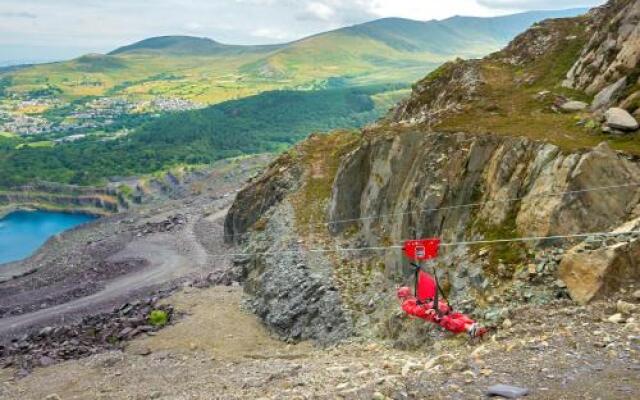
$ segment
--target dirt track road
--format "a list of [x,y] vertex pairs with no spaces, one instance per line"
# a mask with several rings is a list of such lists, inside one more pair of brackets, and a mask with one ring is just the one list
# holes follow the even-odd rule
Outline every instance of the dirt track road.
[[[208,263],[208,251],[219,252],[223,249],[204,249],[194,232],[195,222],[191,222],[176,234],[158,233],[132,241],[121,251],[109,257],[108,261],[119,262],[134,259],[144,259],[148,266],[137,272],[125,275],[108,282],[102,290],[94,294],[41,310],[0,320],[0,336],[10,336],[26,329],[43,326],[62,320],[68,317],[98,310],[112,305],[139,291],[149,288],[156,287],[195,272],[204,272],[211,268]],[[207,220],[215,230],[226,214],[226,208],[207,217]],[[222,235],[221,230],[212,234]]]

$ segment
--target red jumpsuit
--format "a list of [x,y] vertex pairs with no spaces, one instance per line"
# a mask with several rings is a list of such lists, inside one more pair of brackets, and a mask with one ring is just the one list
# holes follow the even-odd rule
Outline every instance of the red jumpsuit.
[[417,299],[411,296],[404,299],[402,303],[402,309],[408,314],[437,324],[447,330],[456,334],[468,332],[470,327],[476,323],[465,315],[457,312],[451,313],[451,310],[447,303],[439,301],[439,307],[442,317],[439,317],[437,313],[433,308],[433,301],[422,304],[417,304]]

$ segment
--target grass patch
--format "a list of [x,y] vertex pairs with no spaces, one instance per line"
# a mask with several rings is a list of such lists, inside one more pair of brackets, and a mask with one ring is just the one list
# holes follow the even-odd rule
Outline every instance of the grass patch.
[[[516,219],[519,207],[515,207],[501,224],[495,225],[489,223],[483,220],[477,220],[471,228],[472,232],[482,235],[485,240],[497,240],[515,238],[520,236],[517,227]],[[497,243],[489,247],[489,270],[495,274],[499,264],[514,265],[520,264],[526,257],[526,245],[523,243]]]
[[[495,134],[509,136],[522,136],[555,144],[566,152],[593,147],[603,141],[608,141],[613,148],[633,154],[640,154],[640,139],[637,135],[621,138],[608,136],[600,133],[593,123],[587,123],[591,116],[588,112],[571,114],[557,113],[551,109],[556,95],[561,95],[571,99],[590,102],[592,97],[582,92],[561,87],[561,83],[588,40],[588,35],[579,19],[555,21],[553,28],[560,31],[557,35],[560,41],[551,51],[531,62],[521,66],[516,66],[503,62],[498,55],[482,60],[480,68],[484,83],[480,90],[478,100],[471,101],[465,111],[448,117],[434,127],[434,130],[449,132],[467,132],[481,134]],[[543,91],[551,91],[550,95],[540,99],[537,95]],[[439,74],[436,70],[428,80]],[[586,124],[577,123],[582,119],[587,120]],[[576,37],[569,41],[566,37]]]
[[16,146],[16,149],[20,149],[28,147],[29,148],[51,148],[55,146],[55,142],[51,141],[37,141],[35,142],[23,143]]
[[123,196],[126,198],[130,198],[133,196],[134,192],[134,190],[129,186],[125,184],[122,184],[118,186],[118,192]]
[[161,327],[165,326],[168,322],[168,315],[165,311],[161,310],[153,310],[149,315],[148,319],[150,324],[153,326],[157,327]]

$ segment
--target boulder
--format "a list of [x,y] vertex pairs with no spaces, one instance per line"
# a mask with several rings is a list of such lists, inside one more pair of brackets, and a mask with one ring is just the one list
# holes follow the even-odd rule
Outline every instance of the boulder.
[[529,389],[525,388],[502,384],[498,384],[492,386],[488,388],[487,395],[491,397],[497,396],[510,399],[520,398],[529,394]]
[[605,115],[606,125],[614,129],[625,131],[633,131],[638,130],[640,126],[634,117],[625,110],[621,108],[611,108],[606,111]]
[[626,83],[626,77],[623,77],[614,83],[608,86],[603,89],[596,95],[594,99],[591,107],[594,111],[602,109],[611,105],[613,102],[620,94],[625,87]]
[[624,323],[626,320],[621,313],[617,313],[612,315],[607,319],[607,321],[615,324]]
[[[640,242],[636,239],[628,242],[622,241],[609,246],[604,246],[594,250],[586,250],[586,244],[578,245],[567,252],[559,266],[559,278],[567,284],[567,288],[572,299],[581,304],[586,304],[593,300],[605,297],[617,291],[621,288],[640,279]],[[637,229],[638,219],[624,225],[615,231],[624,232]]]
[[633,313],[636,309],[638,307],[634,304],[626,302],[622,300],[618,300],[616,304],[616,308],[617,312],[626,315]]
[[588,104],[584,102],[580,101],[567,101],[560,106],[560,109],[565,112],[576,112],[584,110],[588,107]]

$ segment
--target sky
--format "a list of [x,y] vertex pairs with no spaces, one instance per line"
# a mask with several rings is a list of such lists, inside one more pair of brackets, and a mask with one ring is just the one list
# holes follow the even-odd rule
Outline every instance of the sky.
[[150,37],[164,35],[188,35],[211,38],[227,44],[265,44],[286,42],[317,33],[384,17],[402,17],[420,20],[442,19],[456,15],[491,16],[507,14],[530,10],[561,9],[602,4],[604,0],[0,0],[0,65],[66,59],[88,53],[104,53],[121,46]]

